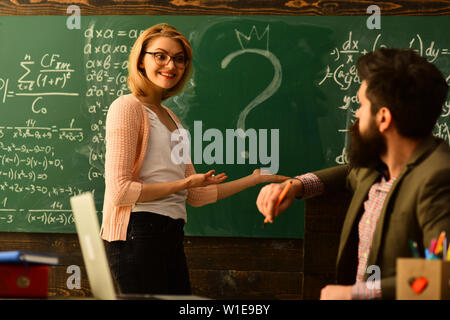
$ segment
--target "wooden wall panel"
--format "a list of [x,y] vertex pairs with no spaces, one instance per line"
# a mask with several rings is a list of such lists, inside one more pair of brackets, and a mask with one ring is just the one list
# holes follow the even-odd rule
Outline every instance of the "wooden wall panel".
[[380,7],[383,15],[448,15],[450,11],[450,5],[448,0],[422,0],[376,1],[328,0],[247,0],[243,1],[227,0],[145,0],[139,1],[105,0],[100,1],[90,0],[74,0],[69,2],[64,0],[1,0],[0,5],[0,15],[66,15],[68,5],[78,5],[83,15],[365,15],[368,5],[375,4]]
[[[185,237],[185,251],[189,267],[193,294],[217,299],[302,299],[303,271],[303,243],[301,239],[256,239],[234,238]],[[1,232],[0,237],[0,251],[13,250],[25,250],[58,254],[60,258],[60,265],[52,267],[49,280],[49,296],[62,296],[83,297],[92,295],[90,289],[78,240],[77,234],[18,233]],[[69,265],[78,265],[81,270],[81,289],[68,289],[67,280],[71,274],[66,272]]]
[[351,197],[349,193],[339,193],[331,195],[316,197],[306,201],[305,214],[304,248],[304,274],[303,299],[318,299],[320,296],[320,291],[325,285],[335,283],[335,269],[341,231],[345,216]]
[[186,237],[185,244],[185,250],[190,271],[193,294],[219,299],[300,299],[302,295],[303,267],[302,239],[262,239]]

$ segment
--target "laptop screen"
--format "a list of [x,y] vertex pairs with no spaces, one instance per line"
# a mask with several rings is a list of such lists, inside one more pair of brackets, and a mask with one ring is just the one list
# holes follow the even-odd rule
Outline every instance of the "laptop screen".
[[70,201],[74,217],[77,232],[90,285],[94,298],[110,300],[116,299],[116,295],[112,278],[103,242],[100,236],[100,231],[98,218],[94,200],[92,193],[88,192],[77,196],[71,197]]

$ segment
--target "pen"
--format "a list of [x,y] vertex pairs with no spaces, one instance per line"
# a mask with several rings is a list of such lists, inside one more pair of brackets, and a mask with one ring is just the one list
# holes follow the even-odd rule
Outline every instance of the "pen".
[[413,240],[410,240],[409,243],[413,256],[413,257],[418,258],[420,258],[420,254],[419,254],[417,242]]
[[430,249],[425,249],[425,252],[426,260],[434,260],[439,259],[439,257],[435,255],[435,254],[430,251],[428,250]]
[[437,241],[436,248],[435,246],[434,254],[439,255],[442,249],[443,242],[446,235],[445,231],[442,231]]
[[433,252],[434,253],[435,248],[436,248],[437,241],[434,237],[431,241],[429,250],[430,256]]
[[443,251],[442,258],[445,262],[446,259],[448,247],[448,242],[447,237],[445,237],[443,243]]
[[449,261],[450,261],[450,248],[447,248],[447,255],[446,260]]
[[[280,194],[278,198],[277,202],[274,207],[274,210],[276,210],[286,195],[290,188],[292,184],[292,180],[287,184],[286,184],[284,188]],[[270,222],[269,221],[267,217],[264,221],[264,223]]]

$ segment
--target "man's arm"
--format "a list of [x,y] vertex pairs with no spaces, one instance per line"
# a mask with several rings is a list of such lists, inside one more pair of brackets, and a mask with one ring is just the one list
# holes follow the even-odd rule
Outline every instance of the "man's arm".
[[[349,173],[349,166],[340,166],[318,171],[313,173],[309,173],[295,177],[280,184],[269,184],[262,188],[258,196],[256,203],[259,210],[265,217],[268,221],[272,223],[274,218],[286,210],[292,203],[295,198],[300,199],[305,199],[320,195],[327,192],[339,191],[347,187],[347,177]],[[292,185],[284,199],[280,204],[278,208],[275,207],[279,196],[284,188],[285,184],[292,182]]]

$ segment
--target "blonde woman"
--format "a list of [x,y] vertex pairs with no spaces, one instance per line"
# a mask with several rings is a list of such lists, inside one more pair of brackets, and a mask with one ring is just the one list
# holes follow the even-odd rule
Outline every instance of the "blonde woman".
[[170,25],[160,24],[147,29],[136,41],[129,56],[129,87],[132,93],[118,98],[111,105],[107,114],[106,129],[105,192],[101,233],[105,243],[112,272],[122,293],[190,294],[190,284],[183,244],[184,233],[183,228],[187,219],[186,202],[195,207],[212,203],[260,183],[284,181],[287,177],[272,175],[262,175],[257,169],[247,177],[221,184],[228,177],[223,173],[214,176],[214,169],[206,173],[197,174],[191,163],[176,164],[171,159],[171,151],[175,144],[171,140],[171,134],[182,129],[181,123],[169,109],[160,103],[181,91],[192,71],[192,49],[186,37]]

